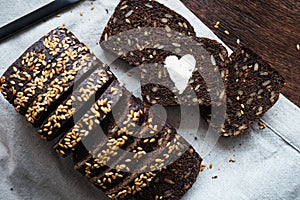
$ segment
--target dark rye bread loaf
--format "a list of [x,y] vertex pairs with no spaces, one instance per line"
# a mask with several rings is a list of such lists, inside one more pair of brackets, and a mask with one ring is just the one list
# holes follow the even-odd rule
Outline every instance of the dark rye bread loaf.
[[99,67],[83,81],[77,88],[73,90],[66,100],[59,105],[56,110],[51,113],[50,115],[39,128],[38,132],[44,139],[51,140],[60,135],[63,135],[67,131],[74,126],[77,121],[91,106],[95,101],[102,94],[115,78],[114,76],[107,66],[97,60],[97,61],[91,63]]
[[[256,121],[264,115],[277,101],[280,93],[280,89],[284,86],[284,79],[278,72],[271,68],[271,66],[259,56],[249,49],[244,47],[241,47],[230,56],[230,62],[228,66],[229,74],[225,83],[226,87],[227,103],[227,109],[224,124],[220,132],[224,136],[233,136],[241,134],[246,130]],[[211,122],[211,117],[216,117],[211,115],[211,107],[201,107],[204,118]],[[211,126],[215,126],[212,122]]]
[[[194,28],[190,24],[185,18],[156,1],[148,0],[122,0],[120,2],[105,28],[100,40],[100,45],[104,48],[119,56],[122,59],[133,65],[137,65],[142,64],[140,60],[134,58],[140,58],[145,55],[141,51],[149,41],[144,40],[142,36],[148,36],[148,33],[156,37],[172,37],[172,34],[182,35],[195,36]],[[128,54],[134,55],[136,57],[129,57]],[[163,33],[158,33],[163,31]]]
[[[188,190],[195,181],[200,169],[201,159],[190,146],[176,131],[173,127],[166,123],[151,109],[149,105],[134,97],[117,81],[107,66],[103,65],[85,45],[79,42],[75,36],[68,30],[60,28],[41,39],[40,43],[28,50],[36,49],[36,52],[30,52],[18,61],[21,65],[12,66],[1,80],[1,89],[6,99],[13,99],[12,102],[18,111],[26,116],[27,120],[35,126],[42,125],[38,132],[44,137],[49,140],[64,133],[54,147],[56,151],[64,156],[73,153],[75,168],[88,178],[97,187],[102,189],[107,196],[113,199],[128,198],[141,191],[150,192],[156,192],[156,198],[169,197],[176,194],[178,199]],[[166,171],[167,167],[180,176],[180,192],[172,184],[170,173]],[[170,184],[161,183],[162,187],[160,191],[152,185],[155,177],[159,177],[156,182],[160,182],[162,176],[167,176],[166,182]],[[36,60],[27,56],[35,56],[37,52],[42,54],[40,60]],[[28,79],[11,76],[12,74],[22,74],[17,70],[22,70],[23,75]],[[190,180],[182,180],[181,168],[186,170],[184,177]],[[117,112],[112,111],[117,107],[121,109]],[[54,55],[48,57],[44,58],[44,54]],[[121,152],[115,152],[116,148],[120,148]],[[125,109],[123,105],[127,105],[130,109]],[[34,69],[27,68],[34,65]],[[41,61],[41,65],[35,64]],[[24,80],[24,85],[20,84]]]

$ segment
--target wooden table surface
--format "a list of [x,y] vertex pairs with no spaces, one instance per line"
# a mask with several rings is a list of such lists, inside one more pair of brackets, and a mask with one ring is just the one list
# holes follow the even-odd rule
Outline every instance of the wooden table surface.
[[[227,44],[230,48],[235,49],[237,46],[237,38],[243,44],[254,50],[272,65],[272,67],[279,71],[285,78],[286,83],[282,93],[296,105],[300,106],[300,49],[297,49],[297,44],[300,44],[300,1],[298,0],[247,0],[181,0],[197,17],[213,30],[216,35]],[[219,29],[214,27],[218,20],[220,22]],[[225,31],[228,31],[226,35]]]

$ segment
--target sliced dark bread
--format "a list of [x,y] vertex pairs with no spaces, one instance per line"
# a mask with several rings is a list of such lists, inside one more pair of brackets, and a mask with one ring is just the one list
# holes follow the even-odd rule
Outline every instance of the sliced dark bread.
[[200,165],[202,160],[192,147],[187,151],[179,158],[176,161],[160,171],[156,176],[153,181],[152,181],[144,188],[139,192],[131,196],[123,199],[132,200],[158,200],[162,199],[171,200],[177,200],[181,199],[184,194],[189,190],[196,181],[196,179],[200,171]]
[[[233,136],[241,134],[260,118],[273,106],[278,99],[280,93],[280,89],[284,86],[284,79],[278,72],[271,68],[269,64],[256,54],[249,49],[244,47],[241,47],[230,56],[231,61],[228,67],[229,71],[228,78],[226,82],[227,108],[224,124],[220,132],[224,136]],[[211,117],[216,117],[215,115],[211,116],[211,107],[201,107],[205,118],[211,121]],[[215,126],[213,122],[210,125]]]
[[120,86],[120,84],[116,79],[101,96],[85,114],[81,118],[75,125],[72,129],[71,129],[58,141],[54,147],[55,150],[63,156],[67,156],[75,150],[79,142],[85,140],[86,137],[95,130],[99,129],[102,120],[106,118],[107,115],[111,112],[113,107],[117,104],[119,100],[125,94],[124,88]]
[[[152,46],[158,43],[152,44],[148,34],[152,35],[152,37],[164,38],[165,37],[172,37],[173,31],[178,35],[196,36],[195,35],[194,29],[185,18],[163,5],[156,1],[146,0],[141,1],[139,0],[122,0],[117,7],[104,30],[100,40],[100,45],[104,48],[119,56],[122,59],[133,65],[137,65],[141,64],[140,58],[144,55],[141,51],[148,44]],[[164,33],[158,33],[163,29]],[[129,56],[130,54],[135,56]]]
[[[124,105],[117,107],[119,108],[112,111],[117,112],[116,114],[106,117],[101,126],[100,132],[105,134],[107,138],[104,142],[98,143],[96,148],[90,149],[87,147],[93,155],[93,161],[85,161],[89,163],[89,164],[85,166],[80,165],[75,165],[75,168],[82,172],[89,178],[93,177],[106,168],[106,165],[111,165],[118,159],[123,155],[118,155],[125,149],[129,148],[136,143],[135,135],[140,134],[146,134],[146,130],[144,126],[153,120],[149,118],[151,115],[149,112],[149,106],[141,101],[141,100],[131,96],[128,100]],[[98,133],[97,137],[102,137]],[[119,152],[116,150],[120,150]],[[124,111],[117,111],[122,110]]]
[[[42,72],[44,68],[56,58],[59,54],[65,50],[66,45],[70,45],[70,41],[72,44],[74,40],[67,29],[60,27],[53,30],[44,36],[25,51],[7,70],[1,77],[1,83],[0,88],[1,92],[5,98],[12,104],[17,93],[21,89],[30,81],[36,76]],[[69,43],[64,40],[66,37],[70,38]]]
[[110,72],[108,67],[99,61],[91,64],[96,65],[97,69],[82,82],[77,88],[73,90],[71,95],[59,105],[57,109],[51,113],[49,117],[45,121],[39,128],[38,132],[44,139],[51,140],[57,137],[57,136],[65,134],[66,131],[70,130],[85,112],[87,110],[91,107],[90,105],[94,103],[97,98],[105,91],[111,82],[115,79],[114,75]]
[[[107,143],[106,145],[101,144],[99,149],[98,147],[96,151],[89,151],[81,145],[81,151],[75,151],[74,156],[75,168],[89,179],[93,184],[104,192],[110,197],[115,199],[126,197],[136,193],[148,186],[155,176],[169,164],[177,160],[189,147],[188,143],[182,138],[176,134],[176,130],[167,124],[163,125],[165,123],[155,126],[155,124],[162,123],[158,116],[154,113],[151,118],[148,116],[149,123],[143,124],[145,130],[141,131],[139,130],[134,134],[136,137],[134,141],[130,143],[128,139],[130,134],[124,138],[122,134],[118,134],[120,138],[115,138]],[[191,184],[182,189],[183,193],[188,190]],[[190,181],[193,182],[198,173],[196,173]],[[117,147],[123,149],[123,146],[125,151],[118,151]],[[196,166],[195,171],[199,171],[199,166]],[[163,127],[161,130],[156,127]],[[102,123],[102,127],[107,124]],[[126,143],[130,144],[126,148]],[[84,155],[79,152],[85,152]],[[200,159],[198,161],[200,164]]]
[[[147,194],[154,193],[148,197],[146,196],[142,197],[145,199],[155,199],[157,195],[171,198],[180,199],[192,185],[195,181],[200,169],[201,158],[199,156],[192,147],[187,148],[187,143],[177,135],[178,140],[171,140],[173,142],[163,141],[165,148],[161,148],[160,151],[154,153],[156,156],[151,155],[146,158],[138,157],[130,159],[127,158],[127,162],[120,162],[115,169],[110,169],[100,173],[101,177],[96,177],[89,179],[92,183],[103,191],[112,199],[134,199],[143,195],[142,191]],[[81,160],[81,165],[92,166],[91,161],[94,160],[92,155],[82,146],[80,151],[76,151],[74,154],[74,162],[76,163]],[[136,171],[129,173],[127,168],[130,168],[134,166]],[[85,155],[81,155],[83,151]],[[175,178],[179,176],[179,180]],[[175,179],[177,180],[175,185]]]
[[[118,156],[110,156],[110,160],[105,162],[107,169],[97,174],[97,176],[89,179],[95,186],[100,188],[103,191],[109,191],[123,183],[127,179],[132,176],[132,174],[141,169],[145,168],[147,162],[149,158],[157,157],[158,155],[167,144],[169,140],[174,137],[174,134],[169,127],[165,127],[161,130],[156,130],[156,131],[152,128],[145,126],[143,131],[135,133],[136,137],[131,144],[124,148],[115,150],[115,152],[118,152]],[[97,160],[101,161],[105,156],[98,155]],[[142,138],[149,134],[153,136],[149,136],[146,138]],[[153,152],[153,155],[149,155],[150,152]],[[107,179],[110,179],[110,182],[106,182]]]
[[[191,147],[189,147],[188,143],[181,137],[179,135],[175,135],[173,139],[163,141],[163,144],[152,154],[148,153],[144,155],[144,159],[140,160],[141,162],[137,164],[135,162],[136,167],[136,171],[134,171],[121,182],[108,191],[104,191],[104,193],[113,199],[118,199],[129,198],[139,192],[146,190],[157,190],[154,188],[148,188],[155,179],[162,172],[166,171],[167,166],[174,166],[174,162],[179,159],[181,159],[183,154],[190,148],[190,152],[196,151]],[[200,169],[199,164],[193,167],[196,173],[192,175],[193,176],[188,182],[194,183]],[[180,198],[191,186],[191,184],[185,188],[182,188],[181,195],[177,198]],[[169,187],[161,188],[163,192],[171,192],[167,190],[173,190]],[[200,164],[201,159],[198,155],[198,161],[195,161]],[[187,172],[190,169],[184,167]],[[182,182],[179,184],[184,184],[187,182]]]
[[91,53],[87,53],[84,55],[78,56],[77,60],[70,63],[71,68],[68,68],[51,81],[46,83],[47,85],[41,92],[37,92],[31,104],[27,109],[25,116],[28,122],[32,123],[34,127],[38,127],[46,120],[50,113],[54,110],[71,94],[74,89],[79,86],[81,82],[85,80],[88,75],[94,71],[100,63],[95,56]]
[[[94,156],[90,159],[75,165],[75,168],[87,177],[92,178],[100,172],[107,169],[107,165],[111,165],[111,161],[112,162],[120,157],[119,153],[129,145],[131,145],[134,141],[132,137],[135,132],[143,132],[141,125],[147,120],[148,116],[148,109],[147,105],[143,103],[135,97],[131,96],[124,105],[118,106],[119,107],[112,112],[117,114],[107,116],[105,120],[101,123],[101,127],[97,130],[95,135],[90,135],[87,140],[92,136],[94,141],[99,141],[98,144],[94,142],[92,146],[91,143],[85,148],[92,152],[90,153]],[[102,137],[103,133],[106,139],[101,139],[101,142],[98,138]],[[120,151],[118,153],[118,147]]]

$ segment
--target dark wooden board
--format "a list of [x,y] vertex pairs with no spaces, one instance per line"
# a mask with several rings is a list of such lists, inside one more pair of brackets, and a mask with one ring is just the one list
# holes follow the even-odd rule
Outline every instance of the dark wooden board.
[[[181,0],[194,14],[210,28],[214,31],[216,35],[230,47],[233,49],[237,47],[237,39],[240,39],[241,43],[249,47],[254,50],[266,60],[285,77],[286,83],[285,87],[282,92],[284,95],[297,105],[300,106],[300,52],[296,47],[300,42],[300,0],[255,0],[257,1],[249,0]],[[220,21],[219,29],[214,27],[217,21]],[[229,35],[225,34],[225,30],[229,31]]]

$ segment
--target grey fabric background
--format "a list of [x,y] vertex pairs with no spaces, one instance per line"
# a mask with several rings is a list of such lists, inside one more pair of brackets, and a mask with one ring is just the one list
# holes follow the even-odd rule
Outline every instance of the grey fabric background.
[[[287,100],[283,95],[278,102],[265,116],[264,120],[269,127],[260,131],[256,125],[245,134],[239,137],[230,139],[221,138],[213,151],[203,158],[205,164],[213,163],[213,169],[207,169],[200,173],[197,182],[184,198],[184,200],[207,199],[213,200],[268,199],[275,200],[284,199],[289,200],[300,199],[300,154],[297,150],[300,146],[299,132],[300,128],[300,109]],[[105,199],[99,190],[94,188],[80,175],[73,170],[71,159],[61,159],[51,148],[52,144],[40,139],[35,130],[26,123],[25,119],[16,113],[12,107],[0,96],[0,199],[10,200],[27,199],[42,200],[61,199],[65,200],[100,199]],[[4,72],[11,63],[20,56],[23,51],[47,32],[63,23],[76,34],[79,39],[90,47],[100,59],[108,63],[115,58],[105,55],[97,44],[103,29],[119,0],[85,1],[74,7],[62,13],[62,17],[54,17],[27,30],[20,33],[0,44],[0,75]],[[4,24],[48,2],[39,0],[22,0],[8,1],[0,0],[0,24]],[[196,29],[198,36],[204,36],[219,39],[177,0],[161,0],[161,1],[187,18]],[[203,128],[199,130],[198,140],[194,140],[195,135],[191,135],[192,130],[187,129],[180,133],[191,142],[198,151],[202,145]],[[121,76],[122,71],[114,67],[112,69]],[[228,161],[232,158],[236,158],[235,164]],[[96,7],[91,11],[91,3]],[[79,16],[81,11],[84,16]],[[211,178],[218,175],[217,179]]]

